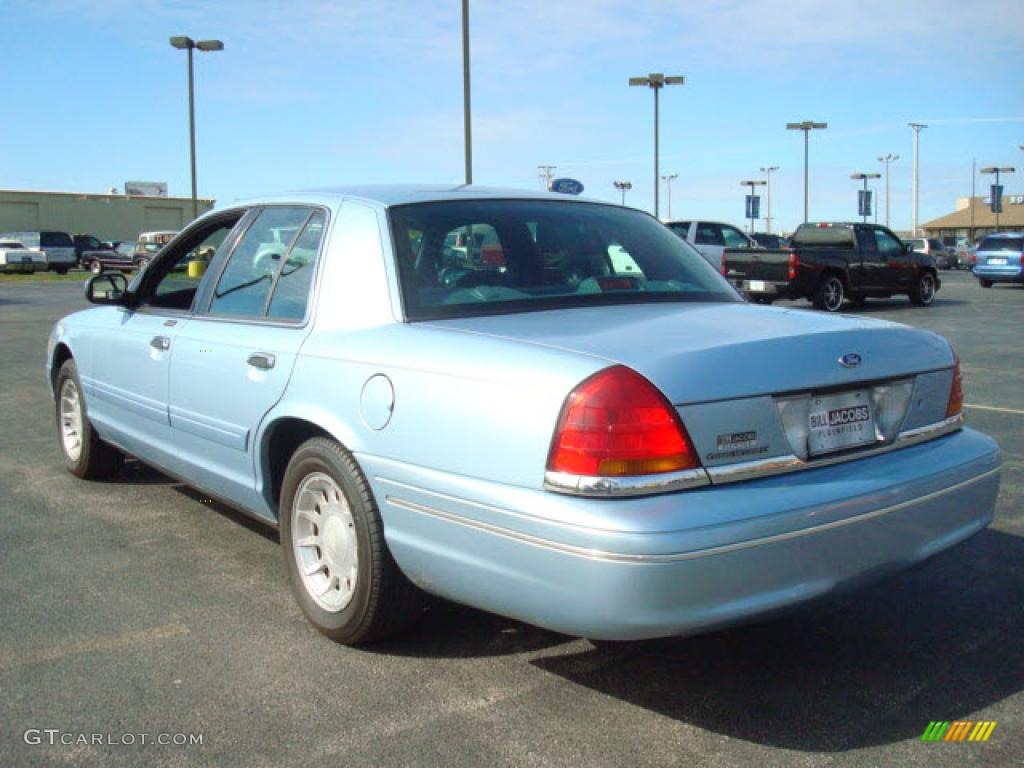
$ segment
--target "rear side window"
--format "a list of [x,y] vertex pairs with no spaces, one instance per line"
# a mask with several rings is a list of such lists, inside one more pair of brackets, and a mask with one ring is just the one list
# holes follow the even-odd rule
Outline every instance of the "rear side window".
[[267,314],[269,319],[298,321],[304,318],[307,308],[317,255],[323,235],[325,220],[324,212],[317,210],[310,218],[289,251],[285,262],[278,275]]
[[70,248],[74,246],[73,240],[69,234],[65,232],[40,232],[41,248],[62,248],[66,247]]
[[695,242],[700,245],[709,245],[724,246],[725,244],[720,227],[716,224],[699,222],[696,229]]
[[306,208],[288,207],[263,209],[249,227],[233,251],[216,287],[209,310],[211,314],[245,317],[263,317],[276,275],[284,261],[289,247],[311,212]]
[[1001,251],[1020,252],[1024,251],[1024,238],[1006,237],[986,237],[981,243],[977,250],[984,251]]

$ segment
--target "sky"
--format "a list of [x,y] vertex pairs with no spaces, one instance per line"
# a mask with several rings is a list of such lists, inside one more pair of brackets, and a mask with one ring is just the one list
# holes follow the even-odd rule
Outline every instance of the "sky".
[[[1006,194],[1024,194],[1024,4],[1019,0],[846,0],[470,0],[474,183],[538,190],[538,164],[556,165],[556,176],[581,180],[587,197],[618,202],[615,179],[633,182],[626,203],[650,210],[653,204],[653,98],[649,89],[627,86],[628,77],[657,72],[685,76],[686,83],[661,92],[661,173],[679,175],[672,185],[672,217],[744,222],[744,179],[761,178],[760,167],[779,166],[771,184],[773,230],[790,230],[803,219],[803,136],[784,124],[811,118],[829,126],[810,135],[810,219],[856,219],[856,172],[884,172],[879,155],[899,154],[891,169],[891,225],[897,230],[910,228],[913,133],[907,122],[926,123],[920,139],[920,221],[954,211],[957,197],[971,194],[972,163],[1021,168],[1003,179]],[[0,92],[7,107],[0,125],[0,188],[103,193],[128,181],[167,181],[171,195],[190,195],[186,55],[167,44],[172,34],[224,40],[224,52],[195,55],[198,193],[222,204],[265,193],[348,184],[462,182],[463,172],[461,0],[86,0],[0,0],[5,37],[0,68]],[[884,178],[872,183],[884,223]],[[991,178],[978,175],[977,194],[984,194]],[[664,184],[661,216],[669,215]]]

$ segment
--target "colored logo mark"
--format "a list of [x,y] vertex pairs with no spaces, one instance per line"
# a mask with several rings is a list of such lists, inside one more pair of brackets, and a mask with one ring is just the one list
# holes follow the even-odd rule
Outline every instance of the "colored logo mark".
[[979,742],[988,741],[997,723],[996,721],[931,721],[920,739],[925,742],[951,741],[960,742],[966,741]]

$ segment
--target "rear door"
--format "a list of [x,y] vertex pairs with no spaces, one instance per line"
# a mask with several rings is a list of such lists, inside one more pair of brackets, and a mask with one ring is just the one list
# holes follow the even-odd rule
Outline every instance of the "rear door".
[[191,479],[212,493],[257,509],[261,506],[255,494],[253,438],[263,417],[283,395],[298,352],[309,331],[310,296],[327,218],[323,208],[297,206],[270,206],[254,211],[228,254],[219,254],[211,270],[218,272],[198,301],[197,312],[179,332],[170,372],[170,422],[174,446]]

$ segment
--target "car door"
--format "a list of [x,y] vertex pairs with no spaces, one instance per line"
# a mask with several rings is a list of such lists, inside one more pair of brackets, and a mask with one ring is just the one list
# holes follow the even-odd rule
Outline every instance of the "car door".
[[268,206],[255,211],[219,267],[219,272],[200,298],[197,312],[178,333],[170,369],[169,406],[172,439],[187,478],[215,495],[250,508],[261,508],[260,500],[256,497],[253,438],[262,419],[284,393],[297,354],[309,331],[310,296],[327,218],[325,210],[303,206]]
[[197,247],[205,242],[207,246],[225,239],[242,214],[234,213],[203,221],[183,234],[146,273],[132,282],[131,291],[135,297],[131,307],[110,307],[96,313],[86,340],[90,360],[83,383],[89,407],[89,416],[101,434],[127,451],[172,472],[180,469],[170,438],[168,391],[170,362],[178,334],[189,318],[204,277],[201,269],[190,268]]
[[902,292],[908,290],[910,285],[913,271],[913,264],[902,242],[890,232],[882,227],[873,227],[872,231],[877,249],[880,264],[879,279],[883,289],[893,292]]

